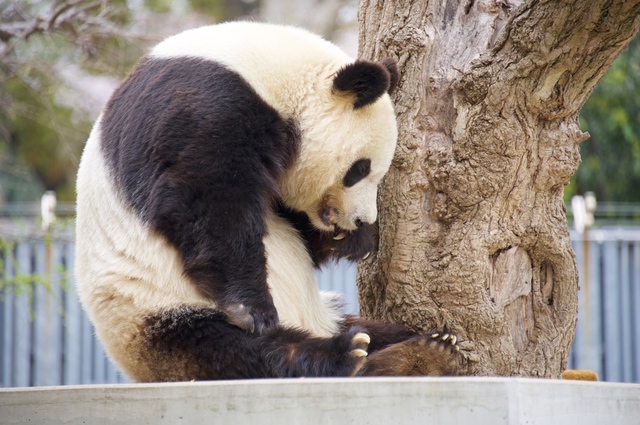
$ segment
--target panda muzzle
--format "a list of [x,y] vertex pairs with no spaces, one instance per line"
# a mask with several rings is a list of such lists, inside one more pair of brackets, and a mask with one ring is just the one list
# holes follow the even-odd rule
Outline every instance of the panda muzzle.
[[337,219],[339,215],[339,210],[333,207],[327,205],[323,205],[320,209],[320,217],[322,222],[326,225],[333,228],[333,233],[332,238],[337,241],[343,240],[347,235],[348,232],[340,227],[337,223]]
[[324,224],[330,227],[337,229],[337,218],[340,212],[336,208],[323,204],[320,208],[318,212],[321,220]]

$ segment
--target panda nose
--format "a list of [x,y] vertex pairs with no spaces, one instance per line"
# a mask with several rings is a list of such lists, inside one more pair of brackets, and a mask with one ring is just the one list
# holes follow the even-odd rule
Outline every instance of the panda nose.
[[358,227],[362,227],[363,225],[363,223],[359,218],[355,220],[355,225]]

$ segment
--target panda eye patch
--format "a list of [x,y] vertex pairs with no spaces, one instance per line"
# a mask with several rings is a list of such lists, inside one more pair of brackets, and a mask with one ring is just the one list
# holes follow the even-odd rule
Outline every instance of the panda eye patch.
[[359,159],[353,163],[347,172],[343,179],[343,183],[345,187],[350,187],[354,185],[364,178],[370,173],[371,163],[371,159]]

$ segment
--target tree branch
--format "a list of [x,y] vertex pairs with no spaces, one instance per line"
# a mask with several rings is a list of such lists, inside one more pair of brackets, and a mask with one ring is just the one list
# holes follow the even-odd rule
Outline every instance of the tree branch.
[[76,0],[74,1],[64,1],[58,4],[54,4],[50,13],[43,16],[37,15],[29,19],[21,15],[22,21],[11,22],[0,24],[0,38],[5,44],[4,48],[0,51],[0,62],[4,62],[7,57],[12,53],[19,42],[25,41],[35,34],[42,33],[50,33],[60,28],[66,24],[74,25],[87,20],[86,12],[101,6],[103,2],[91,0]]

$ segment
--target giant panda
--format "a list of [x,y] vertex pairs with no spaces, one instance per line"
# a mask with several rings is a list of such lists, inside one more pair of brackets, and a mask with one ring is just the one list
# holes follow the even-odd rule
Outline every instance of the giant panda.
[[260,23],[234,22],[192,29],[162,41],[141,60],[108,101],[86,143],[77,177],[76,282],[79,296],[109,357],[132,381],[145,382],[276,377],[378,375],[442,375],[456,373],[457,338],[443,331],[421,336],[404,327],[342,315],[334,297],[318,292],[313,269],[337,257],[357,260],[367,256],[375,249],[370,225],[376,220],[376,188],[390,166],[396,145],[396,122],[389,94],[398,79],[395,61],[355,61],[334,45],[302,29]]

